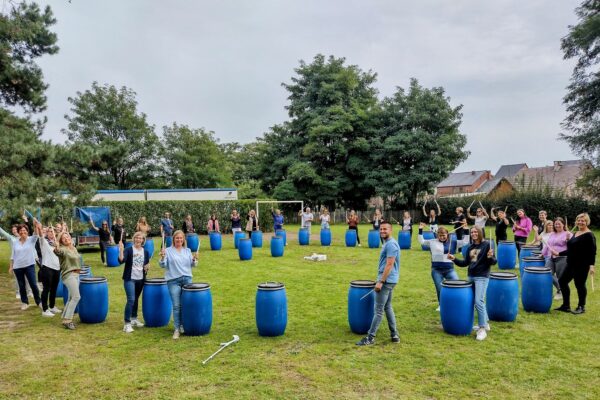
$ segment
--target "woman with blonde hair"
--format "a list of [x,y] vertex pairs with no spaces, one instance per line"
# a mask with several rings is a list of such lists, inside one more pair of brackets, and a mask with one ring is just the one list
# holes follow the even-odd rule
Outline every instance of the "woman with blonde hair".
[[346,217],[347,222],[348,226],[348,229],[357,231],[356,232],[356,234],[358,246],[361,246],[358,230],[359,219],[355,211],[356,210],[351,210],[349,216]]
[[171,247],[161,249],[159,265],[166,270],[165,276],[173,307],[173,312],[174,328],[173,339],[179,339],[181,333],[183,333],[183,326],[181,322],[181,296],[183,286],[192,282],[192,268],[197,265],[197,260],[189,248],[186,247],[185,239],[185,235],[183,231],[179,230],[173,234],[173,243]]
[[62,324],[67,329],[74,330],[75,326],[73,322],[73,315],[80,299],[79,285],[80,261],[80,256],[75,246],[69,233],[65,231],[58,234],[55,244],[54,253],[58,256],[60,263],[61,276],[63,284],[68,290],[69,297],[62,314]]
[[255,210],[250,210],[247,216],[247,221],[245,229],[249,236],[250,239],[252,235],[252,232],[259,230],[258,219],[257,221]]
[[132,237],[133,245],[125,250],[123,244],[119,242],[119,263],[125,264],[122,276],[126,298],[126,303],[124,313],[124,323],[123,332],[128,333],[134,332],[133,327],[142,327],[145,325],[137,319],[139,297],[143,291],[144,283],[149,266],[150,257],[149,253],[143,246],[145,239],[145,233],[138,231]]
[[585,312],[587,292],[586,283],[588,274],[595,275],[595,268],[594,264],[597,250],[595,237],[593,233],[589,228],[590,222],[590,216],[586,213],[582,213],[577,216],[576,223],[578,230],[567,242],[567,266],[559,281],[563,299],[563,304],[555,310],[566,312],[570,312],[570,292],[569,283],[574,280],[578,295],[578,307],[571,313],[576,314],[581,314]]
[[136,233],[141,232],[145,238],[149,233],[151,229],[151,228],[147,222],[147,220],[145,216],[141,216],[143,217],[140,217],[136,225],[135,229]]

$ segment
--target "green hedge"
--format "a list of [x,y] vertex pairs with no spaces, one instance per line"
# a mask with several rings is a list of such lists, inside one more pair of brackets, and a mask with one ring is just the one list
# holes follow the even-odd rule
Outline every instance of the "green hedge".
[[[127,232],[133,232],[139,217],[145,216],[151,228],[151,235],[156,236],[160,235],[160,221],[163,217],[165,212],[170,212],[176,229],[180,228],[186,215],[190,213],[198,233],[207,233],[206,227],[210,214],[214,212],[219,220],[221,232],[230,232],[231,228],[230,217],[231,212],[234,208],[240,213],[242,220],[242,228],[244,230],[246,214],[256,206],[256,200],[237,200],[235,201],[129,201],[97,202],[93,205],[110,207],[112,218],[123,217]],[[259,216],[259,224],[262,231],[272,231],[273,223],[271,215],[261,208]]]

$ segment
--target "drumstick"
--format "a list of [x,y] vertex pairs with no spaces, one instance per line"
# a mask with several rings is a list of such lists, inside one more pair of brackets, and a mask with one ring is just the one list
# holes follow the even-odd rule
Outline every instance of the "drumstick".
[[467,209],[470,210],[471,206],[475,203],[475,201],[474,199]]
[[363,296],[359,299],[362,300],[372,293],[375,289],[373,289],[371,290]]
[[162,248],[165,248],[165,235],[164,230],[162,233],[161,231],[162,241]]

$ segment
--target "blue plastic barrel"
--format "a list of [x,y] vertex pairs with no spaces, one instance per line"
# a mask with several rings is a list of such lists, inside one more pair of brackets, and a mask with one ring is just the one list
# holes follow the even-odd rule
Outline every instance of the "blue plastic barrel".
[[373,230],[369,230],[368,237],[368,247],[371,248],[379,248],[380,246],[380,234],[379,230],[371,229]]
[[516,264],[517,251],[515,241],[501,241],[498,243],[497,256],[497,260],[499,269],[514,269]]
[[116,267],[120,266],[119,259],[118,261],[119,251],[119,247],[116,245],[110,245],[106,247],[106,258],[107,266],[110,267]]
[[172,236],[165,236],[165,246],[167,247],[171,247],[172,245],[172,238],[173,240]]
[[149,253],[149,257],[152,258],[154,251],[155,247],[154,246],[154,242],[151,237],[146,237],[146,239],[143,248]]
[[145,280],[144,287],[142,294],[142,312],[145,324],[148,327],[160,327],[167,326],[169,323],[172,311],[172,304],[170,295],[168,289],[166,280],[162,278],[153,278]]
[[[68,300],[69,294],[68,287],[63,284],[62,288],[62,292],[63,304],[66,306]],[[76,307],[74,312],[77,313],[79,312],[79,302],[78,305]],[[61,283],[62,285],[62,280]],[[80,301],[81,303],[81,300]]]
[[472,331],[474,315],[474,293],[472,283],[462,280],[443,280],[440,296],[440,312],[442,325],[445,332],[454,335],[469,335]]
[[124,249],[126,249],[132,247],[133,247],[133,242],[125,242],[124,245]]
[[357,243],[357,231],[352,229],[348,229],[346,232],[345,237],[345,243],[347,247],[355,247]]
[[83,257],[81,254],[79,257],[79,265],[81,266],[85,265],[83,263]]
[[262,231],[258,230],[252,232],[251,239],[252,247],[257,248],[262,248],[263,244],[263,235]]
[[238,249],[239,244],[239,240],[242,239],[246,238],[246,233],[242,231],[238,231],[234,233],[234,245],[235,249]]
[[352,332],[358,334],[366,334],[371,326],[374,314],[375,294],[374,292],[375,282],[368,280],[355,280],[350,283],[350,287],[348,293],[348,321]]
[[401,249],[410,249],[411,247],[411,240],[412,240],[410,231],[400,231],[398,234],[398,242]]
[[470,244],[466,244],[462,246],[461,251],[461,252],[463,259],[466,259],[467,257],[468,250],[470,246]]
[[552,305],[553,297],[553,281],[551,269],[543,267],[525,267],[522,279],[522,289],[521,298],[523,307],[525,311],[539,313],[548,313]]
[[544,267],[546,262],[545,263],[545,258],[541,256],[539,257],[529,256],[531,257],[525,257],[520,260],[519,269],[521,278],[523,278],[524,274],[524,268],[529,267]]
[[272,257],[282,257],[284,253],[284,249],[283,238],[275,236],[274,235],[271,239],[270,248]]
[[200,244],[198,235],[195,233],[189,233],[187,234],[186,235],[186,240],[187,246],[191,251],[192,252],[197,252],[199,249]]
[[275,235],[278,237],[281,237],[283,240],[283,245],[286,246],[287,244],[287,238],[286,231],[282,229],[275,231]]
[[80,278],[91,277],[93,276],[91,271],[91,267],[86,265],[85,265],[81,267],[80,272]]
[[450,254],[456,254],[457,248],[457,238],[455,233],[450,233],[449,236],[450,244],[450,248],[449,250]]
[[210,290],[210,285],[207,283],[193,283],[183,285],[181,297],[181,308],[182,322],[186,336],[197,336],[209,333],[212,325],[212,296]]
[[80,279],[80,292],[81,298],[79,304],[79,316],[82,323],[87,323],[91,324],[104,322],[108,312],[108,306],[109,302],[108,295],[108,288],[107,279],[104,277],[88,277]]
[[222,241],[221,234],[217,232],[210,232],[209,235],[210,247],[212,251],[216,251],[221,250],[222,246]]
[[[431,240],[435,238],[435,236],[433,232],[429,231],[425,231],[422,235],[424,240]],[[426,243],[425,243],[421,245],[422,250],[427,251],[431,250],[430,249],[429,245]]]
[[521,248],[519,256],[520,258],[521,259],[532,256],[534,252],[540,251],[539,250],[539,246],[531,245],[522,245]]
[[516,274],[508,272],[491,272],[486,297],[486,306],[489,319],[495,321],[511,322],[515,320],[518,314],[519,292],[519,284]]
[[320,234],[320,238],[321,246],[329,246],[331,245],[332,237],[331,230],[329,229],[321,229]]
[[299,231],[298,237],[299,241],[299,244],[303,246],[305,245],[309,245],[310,237],[310,236],[309,232],[307,228],[301,228]]
[[240,239],[238,243],[238,252],[240,260],[244,261],[247,260],[251,260],[252,258],[252,243],[250,239]]
[[255,315],[259,336],[279,336],[284,334],[287,323],[287,300],[285,288],[283,283],[271,282],[266,282],[258,285],[256,297],[255,310]]
[[64,286],[62,282],[62,278],[59,277],[59,281],[56,292],[56,298],[62,298],[63,296],[63,286]]

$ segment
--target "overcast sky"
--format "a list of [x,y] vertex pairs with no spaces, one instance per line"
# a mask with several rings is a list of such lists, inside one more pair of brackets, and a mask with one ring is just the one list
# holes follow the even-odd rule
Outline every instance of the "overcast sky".
[[564,60],[559,44],[569,25],[576,23],[574,11],[580,0],[498,0],[378,1],[326,0],[176,1],[49,0],[58,21],[55,27],[59,40],[60,51],[57,55],[44,57],[40,63],[49,84],[46,137],[60,143],[67,140],[59,131],[67,125],[63,115],[69,111],[68,97],[90,88],[93,81],[128,87],[137,92],[139,107],[160,132],[162,126],[176,122],[214,131],[221,142],[250,142],[274,125],[286,120],[286,93],[280,83],[289,82],[300,59],[310,62],[317,53],[347,58],[347,62],[378,73],[376,85],[382,97],[391,95],[397,86],[407,87],[411,77],[415,77],[426,87],[443,86],[453,105],[464,104],[462,131],[468,138],[467,148],[472,154],[457,170],[491,169],[494,174],[501,164],[527,162],[529,166],[549,165],[552,161],[574,158],[566,143],[556,140],[565,114],[562,100],[574,63]]

